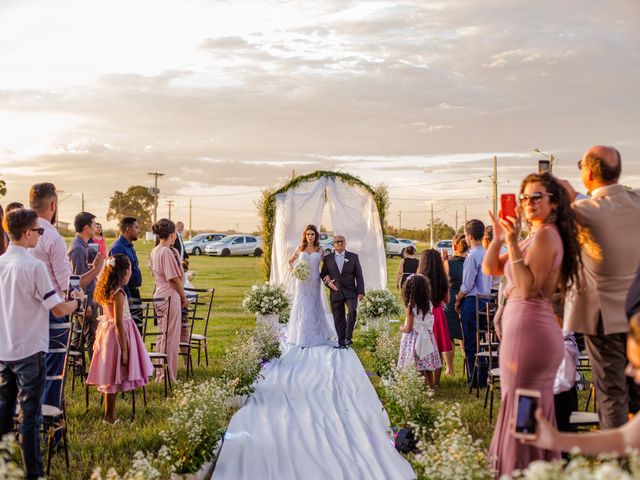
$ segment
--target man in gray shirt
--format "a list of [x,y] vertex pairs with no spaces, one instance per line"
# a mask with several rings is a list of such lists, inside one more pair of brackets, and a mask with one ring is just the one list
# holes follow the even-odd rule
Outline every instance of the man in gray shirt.
[[[74,275],[82,275],[92,270],[93,264],[89,262],[96,257],[96,251],[92,251],[88,242],[95,236],[96,223],[95,216],[88,212],[81,212],[75,217],[74,226],[77,234],[72,241],[67,255],[71,264]],[[85,340],[90,362],[93,354],[93,347],[97,325],[97,309],[93,302],[93,293],[95,289],[96,281],[94,278],[85,288],[86,293],[89,301],[84,321],[82,326],[83,336]],[[80,347],[79,340],[74,340],[74,346]]]

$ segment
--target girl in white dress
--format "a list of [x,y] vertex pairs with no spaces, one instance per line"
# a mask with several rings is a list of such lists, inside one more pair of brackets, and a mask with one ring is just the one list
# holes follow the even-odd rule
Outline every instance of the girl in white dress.
[[322,303],[325,299],[322,297],[324,292],[320,282],[319,268],[323,255],[323,251],[319,244],[319,234],[315,225],[308,225],[303,232],[301,244],[289,259],[289,264],[292,268],[297,262],[305,262],[309,265],[311,273],[307,280],[295,279],[295,286],[293,302],[288,325],[288,342],[302,347],[307,347],[331,344],[330,339],[336,335],[327,320]]

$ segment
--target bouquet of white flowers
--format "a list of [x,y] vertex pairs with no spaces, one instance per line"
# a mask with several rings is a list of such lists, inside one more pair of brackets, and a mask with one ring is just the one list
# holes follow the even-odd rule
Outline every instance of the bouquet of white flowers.
[[282,287],[269,284],[267,281],[264,284],[254,285],[244,298],[242,305],[245,310],[251,313],[258,313],[262,315],[280,314],[289,309],[289,299]]
[[388,290],[384,289],[374,289],[367,292],[363,300],[358,304],[357,317],[358,321],[362,324],[366,324],[368,320],[379,318],[389,319],[401,315],[402,309],[394,294]]
[[310,265],[306,262],[301,260],[297,262],[292,271],[294,277],[301,281],[305,281],[309,279],[311,272]]

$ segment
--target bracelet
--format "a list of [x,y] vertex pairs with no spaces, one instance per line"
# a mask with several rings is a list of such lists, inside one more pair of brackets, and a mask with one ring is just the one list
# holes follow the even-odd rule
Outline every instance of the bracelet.
[[524,258],[521,258],[508,262],[512,265],[518,264],[519,263],[524,262]]

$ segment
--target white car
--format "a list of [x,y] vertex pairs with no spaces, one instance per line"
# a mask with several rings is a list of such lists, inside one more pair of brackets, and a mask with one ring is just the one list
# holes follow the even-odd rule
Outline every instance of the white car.
[[249,235],[230,235],[217,242],[211,243],[205,247],[204,254],[212,256],[242,256],[253,255],[259,258],[263,254],[261,238]]
[[184,244],[186,252],[191,255],[197,256],[201,255],[204,251],[205,247],[210,243],[222,240],[226,235],[221,233],[202,233],[204,234],[199,234],[190,239],[191,240],[184,241]]
[[398,256],[402,257],[404,253],[404,250],[408,245],[399,241],[398,239],[392,236],[387,235],[385,238],[385,252],[388,257]]
[[445,249],[448,253],[449,257],[453,257],[453,255],[452,240],[441,240],[436,244],[436,249],[440,252],[444,251]]
[[404,244],[405,248],[409,246],[412,246],[417,253],[417,249],[418,250],[413,240],[409,239],[398,238],[398,241],[403,244]]

